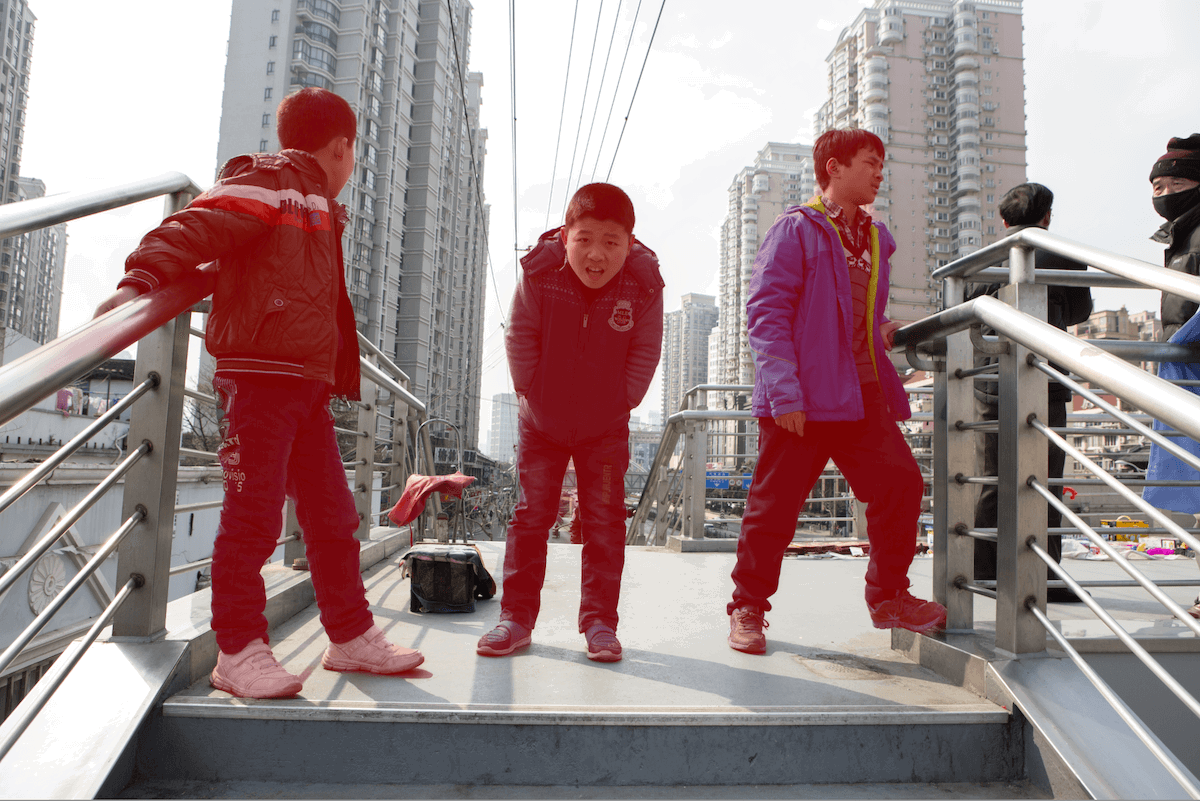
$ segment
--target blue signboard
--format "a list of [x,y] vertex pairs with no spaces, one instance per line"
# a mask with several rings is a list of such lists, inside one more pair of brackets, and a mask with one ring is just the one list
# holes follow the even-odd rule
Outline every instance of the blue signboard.
[[708,471],[706,475],[706,489],[736,490],[749,489],[752,481],[752,474],[741,474],[732,476],[726,471]]

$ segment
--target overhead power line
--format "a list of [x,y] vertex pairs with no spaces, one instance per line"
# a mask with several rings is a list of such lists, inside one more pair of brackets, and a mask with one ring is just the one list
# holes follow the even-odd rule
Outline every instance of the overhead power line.
[[512,164],[513,186],[514,264],[515,276],[519,282],[519,246],[518,204],[517,133],[516,70],[516,49],[515,0],[510,0],[509,5],[510,82],[511,91],[510,98],[512,117]]
[[[599,32],[599,24],[605,0],[601,0],[599,7],[589,62],[588,69],[582,96],[579,125],[577,127],[570,166],[567,174],[568,180],[567,195],[569,196],[572,188],[570,184],[571,177],[574,172],[574,167],[578,144],[580,138],[583,114],[586,103],[586,98],[594,57],[595,48]],[[559,218],[565,218],[566,207],[568,198],[564,195],[563,208]]]
[[579,4],[579,0],[576,0],[565,73],[562,103],[560,109],[560,117],[556,142],[556,147],[550,184],[550,192],[546,206],[546,218],[542,231],[548,230],[548,226],[558,159],[566,101],[570,70]]
[[[582,179],[586,166],[586,161],[592,135],[594,131],[596,118],[601,101],[602,92],[607,73],[607,69],[611,55],[620,15],[622,0],[618,0],[618,5],[614,17],[613,26],[599,83],[591,121],[589,125],[589,132],[585,144],[584,150],[580,160],[580,173],[575,185],[582,185]],[[583,101],[586,105],[586,96]]]
[[632,22],[629,35],[614,89],[609,111],[605,119],[605,123],[600,143],[596,152],[596,157],[589,180],[594,181],[612,115],[625,69],[626,62],[632,43],[642,1],[639,0]]
[[606,178],[606,183],[611,178],[612,170],[615,163],[616,159],[636,96],[649,57],[666,1],[662,0],[646,53],[631,99],[629,108],[625,116],[621,131]]
[[[500,310],[502,322],[506,324],[506,312],[500,300],[498,285],[494,271],[494,263],[490,251],[490,240],[487,217],[484,212],[481,200],[483,189],[479,171],[471,125],[467,124],[467,130],[475,188],[475,202],[484,234],[489,272],[492,278],[497,304]],[[469,121],[469,111],[465,86],[465,82],[451,0],[446,0],[457,74],[460,86],[460,96],[465,120]]]

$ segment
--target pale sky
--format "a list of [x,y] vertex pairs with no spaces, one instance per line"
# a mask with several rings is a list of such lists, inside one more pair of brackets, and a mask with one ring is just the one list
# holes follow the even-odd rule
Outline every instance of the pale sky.
[[[827,95],[826,57],[841,31],[867,3],[862,0],[761,0],[732,7],[726,0],[668,0],[610,179],[630,193],[638,213],[637,235],[658,253],[663,268],[666,310],[676,309],[686,292],[717,294],[718,246],[731,180],[768,141],[811,142],[812,115]],[[1161,248],[1147,239],[1161,222],[1150,207],[1148,175],[1170,136],[1200,132],[1200,51],[1195,42],[1196,0],[1145,0],[1135,5],[1097,0],[1027,0],[1024,4],[1028,179],[1046,184],[1055,192],[1054,233],[1161,265]],[[124,0],[107,4],[86,0],[29,0],[37,20],[22,172],[46,182],[48,194],[96,188],[177,170],[207,188],[214,174],[231,0]],[[661,0],[643,0],[608,132],[603,132],[637,0],[580,0],[553,200],[547,204],[574,5],[566,0],[517,0],[517,230],[514,236],[508,4],[499,0],[476,0],[470,69],[484,73],[482,121],[488,132],[484,192],[491,207],[490,246],[496,283],[488,279],[480,444],[485,444],[492,394],[510,390],[499,326],[515,285],[514,239],[524,248],[544,230],[560,223],[572,150],[576,149],[572,185],[605,178]],[[96,303],[115,288],[124,258],[163,213],[161,199],[70,224],[61,331],[65,333],[88,320]],[[1158,309],[1157,293],[1097,290],[1097,308]],[[643,420],[661,404],[657,378],[639,411]],[[588,58],[597,30],[593,71],[583,104]],[[599,80],[619,10],[607,75]]]

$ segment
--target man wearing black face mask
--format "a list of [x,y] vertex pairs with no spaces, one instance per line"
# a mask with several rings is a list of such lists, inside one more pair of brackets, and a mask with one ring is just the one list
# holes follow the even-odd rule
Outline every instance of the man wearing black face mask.
[[[1150,238],[1166,245],[1165,264],[1167,268],[1193,275],[1200,275],[1200,133],[1184,138],[1173,137],[1169,140],[1166,153],[1156,161],[1149,176],[1153,189],[1153,205],[1156,212],[1168,221]],[[1163,293],[1161,306],[1164,342],[1197,312],[1198,304],[1180,297]]]

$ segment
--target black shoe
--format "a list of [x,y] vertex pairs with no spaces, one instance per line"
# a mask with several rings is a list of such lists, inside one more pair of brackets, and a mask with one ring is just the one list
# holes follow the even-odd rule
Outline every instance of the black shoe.
[[1067,587],[1056,587],[1052,588],[1047,588],[1047,603],[1082,603],[1082,599],[1073,591]]

